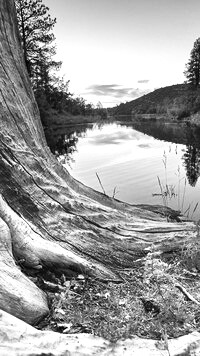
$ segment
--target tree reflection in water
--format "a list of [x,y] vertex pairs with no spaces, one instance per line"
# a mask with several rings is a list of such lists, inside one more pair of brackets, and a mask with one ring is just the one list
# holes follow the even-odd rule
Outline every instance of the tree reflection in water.
[[68,163],[68,165],[75,160],[73,158],[73,154],[77,149],[77,145],[79,138],[82,138],[86,136],[88,129],[89,131],[92,127],[101,128],[105,123],[105,121],[101,122],[98,122],[94,124],[85,124],[69,125],[65,127],[45,129],[45,136],[49,147],[52,153],[56,155],[62,164]]
[[[193,127],[186,124],[177,123],[151,122],[140,122],[128,123],[124,122],[120,123],[124,126],[130,127],[157,139],[179,144],[185,145],[185,152],[182,157],[183,163],[186,170],[186,174],[189,184],[193,187],[195,186],[200,175],[200,128]],[[77,144],[80,137],[85,137],[88,129],[92,129],[93,125],[83,124],[80,125],[70,126],[47,130],[45,134],[48,144],[53,154],[55,154],[62,163],[68,163],[73,162],[73,154],[77,149]],[[104,123],[95,124],[95,127],[101,128]]]
[[183,123],[167,123],[156,121],[158,122],[152,122],[144,123],[134,123],[133,126],[136,129],[153,137],[157,139],[175,143],[178,144],[184,144],[186,147],[186,151],[182,157],[183,163],[186,170],[186,175],[189,183],[193,188],[197,182],[200,175],[200,128],[196,127]]
[[200,150],[195,147],[196,146],[189,145],[187,146],[186,147],[186,151],[184,154],[182,158],[184,162],[184,165],[186,169],[186,173],[189,184],[193,187],[195,186],[200,175]]
[[74,126],[71,126],[63,127],[55,129],[49,129],[45,131],[45,135],[46,137],[47,143],[52,153],[57,156],[57,157],[62,164],[66,163],[70,165],[71,164],[69,163],[74,161],[73,157],[73,153],[78,150],[77,149],[77,144],[80,137],[84,137],[86,134],[88,127],[87,125],[78,125]]

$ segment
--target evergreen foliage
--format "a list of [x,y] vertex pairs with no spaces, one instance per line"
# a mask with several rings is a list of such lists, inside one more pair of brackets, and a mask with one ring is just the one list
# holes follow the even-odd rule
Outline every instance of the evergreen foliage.
[[193,49],[192,50],[190,54],[190,58],[187,64],[186,65],[186,69],[184,73],[186,77],[187,81],[187,83],[192,85],[193,86],[198,87],[200,83],[200,38],[198,38],[194,43]]
[[59,77],[56,73],[60,68],[62,63],[53,59],[56,53],[56,49],[54,44],[55,38],[53,33],[53,29],[56,23],[56,18],[52,19],[49,13],[49,8],[44,5],[41,0],[15,0],[18,23],[24,57],[28,72],[40,111],[42,121],[45,126],[47,125],[47,117],[49,117],[49,110],[54,109],[57,113],[67,112],[73,115],[89,115],[94,114],[94,107],[90,104],[86,104],[85,100],[80,97],[74,98],[72,94],[69,91],[69,82]]
[[15,0],[19,28],[24,56],[30,78],[34,89],[41,85],[46,89],[46,87],[50,80],[50,75],[49,73],[51,69],[57,69],[61,66],[61,62],[52,61],[52,57],[56,54],[55,47],[52,43],[56,39],[52,31],[57,19],[52,19],[49,14],[49,8],[44,5],[41,0]]

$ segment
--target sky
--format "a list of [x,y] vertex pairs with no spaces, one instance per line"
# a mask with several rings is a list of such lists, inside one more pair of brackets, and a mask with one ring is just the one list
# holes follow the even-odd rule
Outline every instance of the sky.
[[63,61],[61,72],[66,80],[70,80],[69,91],[95,105],[100,101],[104,107],[112,107],[126,101],[130,101],[155,89],[169,85],[183,83],[185,78],[183,73],[195,40],[200,36],[200,0],[55,0],[43,0],[44,4],[49,7],[51,17],[56,17],[57,23],[53,31],[56,37],[57,53],[57,59]]

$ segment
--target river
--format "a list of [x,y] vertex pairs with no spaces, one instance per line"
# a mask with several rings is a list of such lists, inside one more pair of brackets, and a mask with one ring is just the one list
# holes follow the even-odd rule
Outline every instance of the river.
[[160,204],[169,206],[177,210],[181,210],[188,217],[196,220],[200,219],[200,129],[190,127],[185,124],[174,124],[154,122],[135,123],[125,122],[78,125],[46,131],[47,141],[52,151],[75,178],[87,185],[108,195],[132,204]]

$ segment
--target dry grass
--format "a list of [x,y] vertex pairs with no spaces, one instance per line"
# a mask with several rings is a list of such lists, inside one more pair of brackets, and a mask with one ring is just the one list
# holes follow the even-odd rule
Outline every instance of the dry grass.
[[192,294],[194,298],[199,299],[200,280],[195,265],[188,264],[187,253],[191,255],[190,247],[187,252],[178,256],[171,256],[164,260],[157,258],[151,253],[140,264],[137,269],[124,271],[122,274],[125,281],[121,284],[107,283],[102,283],[96,280],[82,277],[62,282],[64,288],[61,293],[53,294],[49,293],[49,297],[51,301],[51,315],[46,322],[41,325],[44,328],[66,333],[83,332],[88,332],[105,338],[113,342],[119,339],[131,338],[134,334],[140,337],[159,339],[166,339],[180,336],[196,330],[200,330],[200,306],[193,302],[185,298],[184,294],[174,285],[178,282]]

